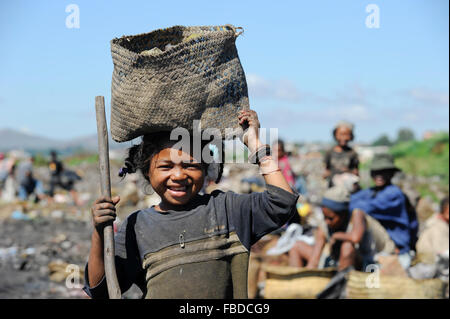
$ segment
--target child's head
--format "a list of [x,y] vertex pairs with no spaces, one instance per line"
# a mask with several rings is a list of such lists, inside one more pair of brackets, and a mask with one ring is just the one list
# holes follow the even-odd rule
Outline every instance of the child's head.
[[55,150],[51,150],[50,152],[50,156],[52,160],[56,160],[57,158],[57,152]]
[[448,196],[441,200],[440,207],[440,212],[443,219],[448,223],[449,223],[449,198]]
[[333,131],[333,136],[339,146],[343,147],[348,145],[350,141],[352,141],[354,138],[353,130],[354,128],[353,124],[347,122],[341,121],[335,127]]
[[344,187],[340,186],[334,186],[326,191],[322,199],[322,203],[321,204],[325,222],[329,228],[334,230],[340,228],[349,216],[349,193]]
[[[201,159],[194,157],[192,136],[188,145],[180,146],[179,140],[170,140],[170,132],[162,132],[143,136],[141,143],[130,148],[128,152],[128,156],[125,161],[125,166],[119,173],[119,177],[127,173],[133,173],[140,170],[144,177],[166,205],[175,206],[187,204],[202,188],[208,168],[208,164]],[[201,141],[201,150],[207,147],[208,141]],[[220,179],[220,171],[216,182]],[[221,172],[223,166],[218,166]]]
[[279,139],[275,141],[272,146],[273,154],[279,158],[283,157],[285,154],[285,148],[284,141],[280,139]]

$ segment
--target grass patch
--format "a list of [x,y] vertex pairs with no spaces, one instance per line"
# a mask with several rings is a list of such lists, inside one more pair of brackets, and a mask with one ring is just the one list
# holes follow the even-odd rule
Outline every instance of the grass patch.
[[397,144],[391,148],[390,152],[394,156],[396,165],[406,173],[418,176],[423,176],[427,177],[438,176],[443,184],[449,184],[449,133],[440,133],[427,140],[421,141],[411,141]]
[[98,162],[98,154],[93,154],[81,153],[65,158],[64,161],[63,161],[65,165],[70,166],[77,166],[83,163],[93,164]]

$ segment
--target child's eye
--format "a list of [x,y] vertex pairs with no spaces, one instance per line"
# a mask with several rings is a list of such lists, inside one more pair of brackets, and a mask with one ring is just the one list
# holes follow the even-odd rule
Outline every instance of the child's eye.
[[160,169],[170,169],[173,167],[170,165],[161,165],[157,167]]
[[201,168],[200,164],[187,164],[186,163],[185,168],[192,170],[197,170],[201,169]]

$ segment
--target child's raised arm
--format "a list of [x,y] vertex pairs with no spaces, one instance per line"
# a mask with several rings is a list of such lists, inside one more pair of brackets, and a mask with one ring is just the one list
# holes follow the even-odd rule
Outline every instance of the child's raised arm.
[[257,151],[264,151],[265,145],[259,140],[259,130],[260,124],[256,112],[253,110],[241,110],[238,118],[241,125],[247,122],[249,126],[247,131],[243,137],[243,143],[247,146],[251,153],[257,155],[257,162],[260,167],[263,176],[265,180],[266,184],[273,185],[283,189],[291,193],[294,193],[279,168],[277,163],[272,156],[265,156]]

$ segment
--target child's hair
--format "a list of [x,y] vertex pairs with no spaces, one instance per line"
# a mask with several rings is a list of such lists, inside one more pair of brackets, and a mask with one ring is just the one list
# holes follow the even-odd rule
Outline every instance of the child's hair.
[[440,212],[441,214],[445,212],[444,211],[449,204],[449,197],[447,196],[441,200],[440,205]]
[[278,147],[282,150],[280,151],[285,152],[285,144],[283,140],[279,139],[277,140],[272,144],[274,145],[278,145]]
[[[147,181],[150,182],[148,174],[149,170],[150,162],[153,156],[163,149],[168,146],[171,141],[170,138],[170,132],[159,132],[155,133],[149,134],[143,136],[140,144],[134,145],[128,149],[128,155],[124,162],[124,166],[119,171],[118,176],[123,177],[127,174],[134,173],[139,170]],[[216,150],[220,150],[223,158],[217,163],[207,163],[201,162],[204,166],[205,172],[207,172],[210,165],[214,165],[216,173],[214,176],[215,182],[218,183],[222,177],[223,169],[224,144],[221,140],[218,146],[210,140],[201,140],[201,150],[210,143],[216,146]],[[191,134],[190,139],[190,145],[193,145],[192,141],[193,139]],[[210,150],[210,155],[213,156],[213,150]],[[174,144],[178,140],[172,140]]]

